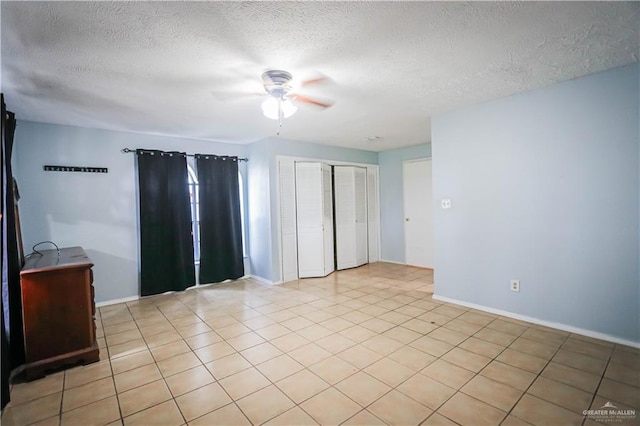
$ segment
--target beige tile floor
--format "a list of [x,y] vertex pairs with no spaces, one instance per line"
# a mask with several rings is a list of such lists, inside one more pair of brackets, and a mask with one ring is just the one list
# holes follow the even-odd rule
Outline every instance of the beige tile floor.
[[[375,263],[320,279],[307,279],[271,287],[250,279],[99,308],[97,321],[101,362],[73,368],[33,382],[12,385],[12,400],[2,416],[3,425],[153,425],[261,425],[385,425],[499,425],[542,425],[597,424],[581,415],[584,409],[599,408],[609,401],[619,408],[640,411],[640,350],[432,300],[432,272],[393,264]],[[640,416],[628,423],[640,423]]]

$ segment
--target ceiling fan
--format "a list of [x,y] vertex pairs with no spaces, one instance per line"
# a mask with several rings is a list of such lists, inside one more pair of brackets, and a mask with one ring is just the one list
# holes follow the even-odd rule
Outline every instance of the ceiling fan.
[[[325,109],[333,105],[333,103],[319,100],[306,96],[300,94],[293,90],[292,79],[291,73],[283,70],[267,70],[261,75],[264,88],[269,97],[263,102],[262,107],[263,113],[267,118],[274,119],[279,121],[279,127],[282,127],[282,120],[289,117],[295,113],[297,109],[293,102],[310,104],[320,108]],[[300,82],[299,87],[305,87],[323,82],[329,80],[324,75]]]

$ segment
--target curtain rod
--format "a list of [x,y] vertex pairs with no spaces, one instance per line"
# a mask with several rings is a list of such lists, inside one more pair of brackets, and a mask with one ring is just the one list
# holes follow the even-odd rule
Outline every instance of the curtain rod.
[[[134,153],[138,150],[135,150],[127,148],[124,148],[120,151],[123,153]],[[218,155],[208,154],[200,154],[198,155],[206,156],[210,156],[214,157],[216,156],[220,157]],[[238,161],[244,161],[248,162],[250,160],[247,158],[238,158]],[[195,154],[182,154],[188,157],[195,157]],[[141,150],[148,151],[144,149],[143,149]],[[151,151],[153,150],[148,150]]]

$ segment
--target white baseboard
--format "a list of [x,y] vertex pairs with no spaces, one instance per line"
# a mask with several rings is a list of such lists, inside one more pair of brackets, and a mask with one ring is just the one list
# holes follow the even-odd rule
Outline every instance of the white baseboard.
[[255,275],[249,275],[248,277],[256,280],[265,284],[272,285],[280,284],[282,282],[275,282],[259,276]]
[[433,270],[434,268],[434,266],[420,266],[407,264],[406,262],[401,262],[388,260],[380,259],[379,262],[383,262],[395,264],[412,267],[422,269],[428,269]]
[[406,263],[404,262],[395,261],[383,259],[379,259],[379,262],[392,263],[392,264],[405,265],[406,267]]
[[640,348],[640,343],[617,337],[604,333],[594,331],[572,326],[566,324],[543,320],[536,318],[511,312],[459,300],[433,294],[433,299],[463,306],[494,314],[503,316],[535,324],[565,331],[590,337],[597,339],[628,346],[636,348]]
[[128,297],[119,299],[115,299],[96,303],[96,308],[122,303],[124,303],[138,300],[141,297],[137,296],[130,296],[132,297]]

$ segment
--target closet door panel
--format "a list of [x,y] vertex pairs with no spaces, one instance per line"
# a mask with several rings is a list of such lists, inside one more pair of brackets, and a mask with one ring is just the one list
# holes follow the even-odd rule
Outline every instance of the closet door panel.
[[298,241],[298,251],[299,255],[298,262],[299,274],[300,278],[317,277],[325,276],[324,254],[323,233],[321,229],[315,231],[311,230],[299,232]]
[[279,167],[280,214],[281,237],[282,253],[282,281],[285,282],[294,280],[298,278],[298,260],[296,220],[295,168],[293,160],[279,160]]
[[366,181],[367,177],[365,168],[354,167],[354,180],[353,178],[354,186],[355,224],[354,240],[355,250],[355,261],[356,267],[368,263],[368,258],[367,201],[367,188]]
[[334,166],[336,213],[336,252],[338,269],[345,269],[359,266],[368,263],[368,248],[367,199],[366,181],[367,177],[365,168],[350,166]]
[[324,277],[335,270],[334,253],[334,241],[333,200],[332,177],[332,171],[331,166],[324,164],[322,166],[322,185],[323,207],[323,233],[324,255]]
[[367,220],[368,224],[368,262],[375,262],[379,261],[379,242],[378,238],[379,230],[379,213],[378,180],[378,170],[370,167],[367,171],[367,202],[368,206],[367,210],[368,214]]
[[355,201],[353,168],[344,166],[334,166],[334,177],[335,201],[336,205],[335,214],[336,238],[336,261],[338,270],[356,267],[356,241],[355,237],[356,231],[356,210]]
[[298,262],[299,277],[308,277],[322,276],[324,271],[323,260],[323,231],[322,222],[323,218],[322,205],[322,195],[321,188],[322,180],[320,164],[312,163],[296,163],[296,195]]
[[296,163],[296,212],[297,232],[298,266],[299,277],[319,277],[324,276],[333,271],[333,244],[331,172],[329,167],[320,163]]

